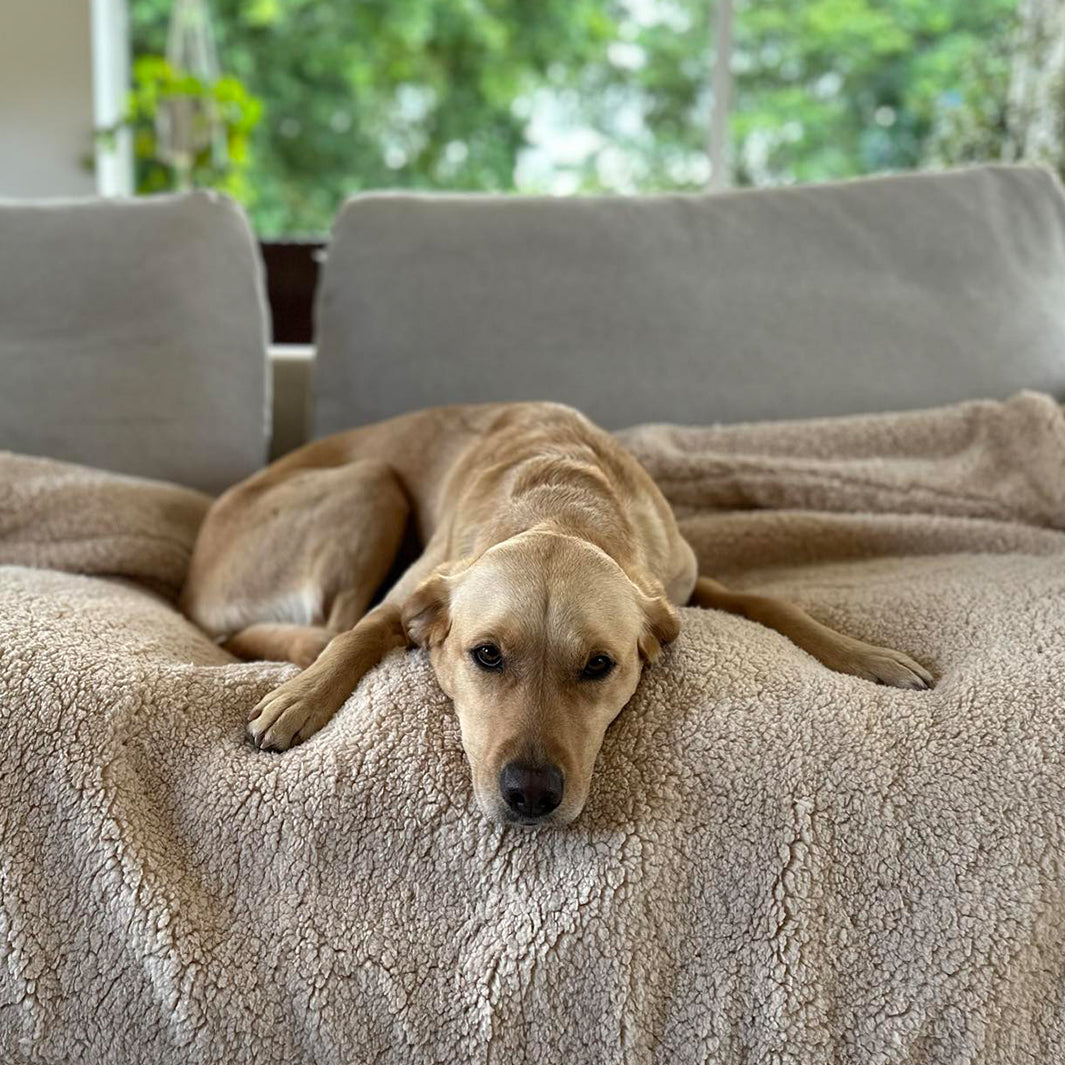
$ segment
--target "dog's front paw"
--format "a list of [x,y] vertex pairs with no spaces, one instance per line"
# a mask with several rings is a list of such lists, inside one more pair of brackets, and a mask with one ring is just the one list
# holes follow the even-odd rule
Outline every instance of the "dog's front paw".
[[328,723],[347,697],[333,685],[317,682],[312,668],[277,687],[257,703],[250,713],[247,731],[252,742],[261,749],[283,751],[309,738]]
[[845,672],[881,684],[900,688],[924,690],[934,687],[934,679],[927,669],[904,653],[890,649],[857,642],[839,668],[841,672]]

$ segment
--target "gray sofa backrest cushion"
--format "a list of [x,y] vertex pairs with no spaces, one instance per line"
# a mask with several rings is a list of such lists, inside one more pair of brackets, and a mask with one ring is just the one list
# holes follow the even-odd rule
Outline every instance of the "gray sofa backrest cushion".
[[570,199],[475,196],[373,195],[350,199],[337,220],[319,294],[315,429],[320,435],[417,407],[450,402],[542,398],[572,402],[610,428],[652,419],[696,423],[917,408],[972,397],[1002,397],[1022,387],[1065,393],[1065,199],[1050,173],[1030,168],[984,167],[950,173],[893,177],[836,184],[703,195]]
[[127,473],[160,478],[214,492],[258,469],[265,459],[268,438],[266,357],[267,319],[259,256],[242,211],[229,200],[211,193],[124,200],[0,202],[0,448],[68,460]]

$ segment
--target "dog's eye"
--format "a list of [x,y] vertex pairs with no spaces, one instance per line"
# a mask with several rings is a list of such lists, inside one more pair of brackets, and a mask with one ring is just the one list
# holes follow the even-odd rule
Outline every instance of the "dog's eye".
[[503,657],[498,647],[493,644],[484,644],[472,649],[471,654],[477,665],[486,670],[500,670],[503,666]]
[[592,657],[587,663],[582,672],[582,677],[586,679],[599,679],[605,677],[614,667],[615,663],[607,656],[603,654],[599,654]]

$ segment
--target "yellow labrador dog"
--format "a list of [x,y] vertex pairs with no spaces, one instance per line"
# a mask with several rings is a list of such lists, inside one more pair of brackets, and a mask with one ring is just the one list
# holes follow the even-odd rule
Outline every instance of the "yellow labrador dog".
[[[735,612],[779,631],[831,669],[901,688],[927,688],[933,678],[911,657],[836,633],[785,601],[731,592],[698,573],[694,553],[679,531],[670,507],[645,470],[613,438],[570,407],[547,402],[454,406],[422,411],[329,437],[299,449],[222,495],[209,511],[196,545],[181,605],[190,618],[239,657],[291,661],[306,668],[262,699],[251,711],[248,732],[259,747],[283,750],[310,737],[328,723],[366,673],[394,647],[426,647],[440,687],[454,702],[479,804],[491,820],[523,823],[571,821],[582,810],[605,730],[633,695],[643,669],[681,629],[675,605],[690,603]],[[410,525],[423,549],[376,606],[370,605],[399,555]]]

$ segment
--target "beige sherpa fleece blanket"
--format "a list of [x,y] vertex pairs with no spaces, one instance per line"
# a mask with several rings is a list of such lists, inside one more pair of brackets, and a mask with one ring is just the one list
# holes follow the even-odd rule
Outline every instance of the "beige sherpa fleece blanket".
[[278,757],[243,742],[245,711],[294,667],[237,663],[180,617],[171,604],[205,500],[188,491],[8,454],[0,459],[0,1062],[625,1064],[1065,1062],[1065,420],[1051,399],[1026,393],[1006,403],[979,402],[923,413],[715,429],[643,428],[623,434],[675,503],[706,572],[796,601],[843,632],[910,652],[942,677],[932,693],[893,690],[829,672],[778,634],[732,615],[685,610],[683,635],[652,669],[606,738],[588,808],[572,827],[529,831],[488,825],[474,807],[454,718],[421,652],[396,652],[367,678],[333,723],[307,745]]

